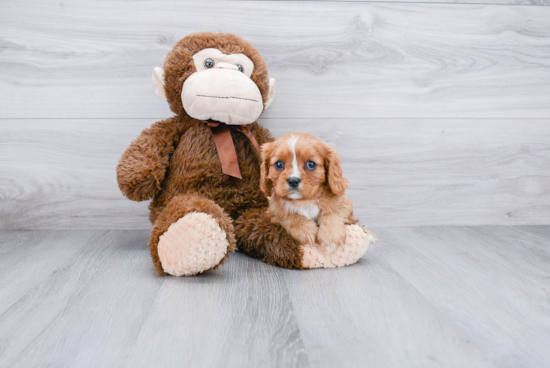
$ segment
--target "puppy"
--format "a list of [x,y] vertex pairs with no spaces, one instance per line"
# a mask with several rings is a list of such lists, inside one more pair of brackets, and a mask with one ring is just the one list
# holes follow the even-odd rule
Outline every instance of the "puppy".
[[310,135],[303,133],[289,133],[270,143],[262,145],[261,189],[269,199],[269,213],[273,222],[281,224],[292,237],[303,244],[317,244],[331,253],[346,242],[346,224],[355,224],[352,203],[345,194],[348,182],[342,175],[339,156],[332,148]]

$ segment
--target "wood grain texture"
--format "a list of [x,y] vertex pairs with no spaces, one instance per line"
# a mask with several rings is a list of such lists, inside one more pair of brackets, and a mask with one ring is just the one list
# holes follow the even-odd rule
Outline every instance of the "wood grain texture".
[[290,2],[223,2],[211,4],[180,1],[73,1],[69,2],[22,0],[0,3],[0,117],[7,118],[164,118],[169,115],[167,104],[154,96],[151,80],[152,67],[162,64],[164,57],[178,39],[192,32],[221,30],[241,35],[255,44],[266,58],[272,76],[277,79],[277,97],[265,116],[271,118],[396,118],[550,118],[550,7],[493,5]]
[[276,137],[293,130],[307,132],[334,146],[341,156],[345,176],[351,181],[347,193],[353,202],[357,217],[370,226],[480,225],[548,224],[550,220],[550,131],[547,120],[437,119],[375,119],[337,120],[325,119],[311,121],[297,120],[269,121],[269,127]]
[[481,228],[418,228],[372,229],[382,241],[373,247],[358,266],[336,270],[332,273],[322,270],[304,273],[285,273],[298,323],[302,329],[302,334],[310,363],[317,366],[340,366],[353,367],[376,366],[417,366],[450,367],[519,366],[546,367],[550,358],[550,352],[547,348],[550,335],[550,311],[548,301],[547,279],[550,274],[549,227],[536,228],[545,235],[531,234],[524,229],[503,227]]
[[[1,343],[0,366],[104,367],[108,366],[219,367],[307,366],[307,360],[280,270],[243,256],[235,256],[237,261],[227,264],[222,270],[193,278],[161,278],[154,274],[146,245],[147,231],[80,231],[76,232],[27,232],[1,233],[2,266],[8,262],[20,270],[18,274],[11,274],[1,267],[2,291],[9,295],[11,281],[24,285],[26,290],[10,300],[0,299],[0,339]],[[34,248],[49,249],[49,257],[59,257],[54,267],[45,258],[40,266],[26,262],[24,251],[31,253]],[[73,241],[63,240],[63,235]]]
[[44,231],[0,232],[0,366],[5,367],[103,367],[107,366],[218,367],[495,367],[505,366],[546,367],[550,358],[550,311],[547,281],[550,276],[550,226],[540,227],[432,227],[372,229],[380,239],[357,265],[338,269],[301,271],[286,270],[266,265],[240,254],[234,254],[221,269],[197,277],[179,278],[155,276],[146,247],[147,231]]
[[[305,131],[334,146],[342,157],[344,173],[351,183],[347,192],[354,204],[356,216],[369,226],[473,225],[504,224],[546,224],[550,222],[550,126],[546,120],[461,120],[367,119],[341,120],[265,119],[261,121],[277,137],[289,131]],[[13,120],[0,120],[0,229],[132,229],[149,229],[147,203],[132,202],[121,195],[116,182],[115,167],[123,151],[138,134],[153,122],[146,119],[92,120]]]
[[143,129],[151,125],[151,121],[137,120],[99,121],[87,120],[0,120],[0,229],[120,228],[145,228],[149,227],[147,203],[137,203],[124,198],[118,189],[115,169],[122,152],[139,133]]

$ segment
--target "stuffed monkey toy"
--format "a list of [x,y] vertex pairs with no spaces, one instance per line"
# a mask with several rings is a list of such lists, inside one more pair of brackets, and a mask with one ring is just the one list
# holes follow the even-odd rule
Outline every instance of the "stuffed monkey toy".
[[271,134],[256,121],[274,99],[275,79],[269,79],[266,64],[262,56],[250,43],[235,35],[224,33],[194,33],[180,40],[169,53],[164,62],[164,69],[154,68],[153,77],[157,95],[167,101],[175,116],[155,123],[139,135],[124,152],[117,167],[117,178],[120,189],[127,198],[136,201],[152,199],[149,218],[153,225],[149,241],[150,252],[157,274],[178,276],[198,274],[219,267],[236,248],[271,265],[294,269],[342,266],[356,262],[365,252],[369,243],[369,235],[356,225],[348,226],[346,244],[333,253],[324,253],[315,247],[300,245],[266,215],[267,199],[260,189],[260,145],[274,140]]

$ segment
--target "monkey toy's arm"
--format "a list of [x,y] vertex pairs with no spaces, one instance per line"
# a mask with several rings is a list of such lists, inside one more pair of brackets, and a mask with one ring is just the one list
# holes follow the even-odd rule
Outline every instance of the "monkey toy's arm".
[[117,180],[121,191],[128,198],[135,201],[141,201],[149,199],[156,195],[160,189],[171,156],[182,133],[182,125],[172,118],[154,123],[150,128],[144,130],[130,145],[123,154],[117,166]]

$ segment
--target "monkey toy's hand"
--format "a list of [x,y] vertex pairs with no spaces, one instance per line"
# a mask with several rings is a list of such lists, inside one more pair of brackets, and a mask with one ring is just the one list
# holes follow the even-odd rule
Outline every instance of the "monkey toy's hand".
[[142,201],[152,198],[160,189],[160,184],[163,177],[165,169],[160,165],[156,165],[150,160],[143,159],[141,152],[130,146],[125,152],[120,161],[117,167],[117,179],[120,189],[125,196],[134,201]]
[[181,132],[177,124],[168,119],[154,124],[149,128],[144,130],[130,145],[123,154],[117,167],[117,180],[122,193],[131,200],[140,201],[146,200],[151,198],[159,192],[170,158],[174,150],[174,146]]

